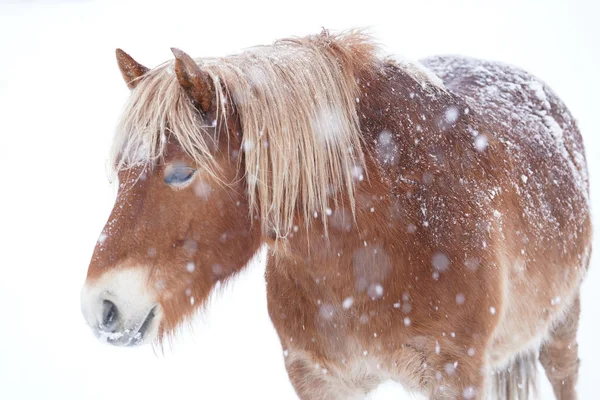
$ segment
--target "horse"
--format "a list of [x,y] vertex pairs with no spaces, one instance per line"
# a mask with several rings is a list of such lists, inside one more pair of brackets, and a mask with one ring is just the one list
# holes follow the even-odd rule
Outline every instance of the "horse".
[[363,31],[325,32],[307,37],[286,39],[221,58],[193,59],[180,49],[172,49],[174,59],[149,70],[120,49],[116,51],[118,66],[131,92],[117,127],[109,161],[119,183],[115,205],[94,249],[81,297],[82,312],[96,337],[115,346],[163,345],[185,321],[201,310],[211,292],[240,272],[263,245],[269,249],[265,275],[269,315],[280,339],[285,367],[298,397],[303,400],[362,399],[382,381],[391,379],[432,399],[526,398],[534,393],[536,364],[539,359],[559,400],[575,400],[579,362],[576,335],[580,310],[579,289],[589,265],[591,246],[589,183],[581,135],[570,112],[547,85],[523,70],[499,63],[454,56],[436,56],[415,63],[388,55]]

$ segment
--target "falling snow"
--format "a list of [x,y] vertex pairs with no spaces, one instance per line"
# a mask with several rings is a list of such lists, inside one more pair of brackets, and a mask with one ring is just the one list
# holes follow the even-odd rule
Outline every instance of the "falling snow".
[[476,390],[474,387],[470,386],[463,390],[463,397],[465,400],[469,400],[475,398],[476,394]]
[[376,156],[379,162],[383,166],[392,166],[399,162],[398,155],[398,151],[399,151],[397,143],[394,140],[394,136],[392,132],[385,130],[379,134],[376,143],[375,150]]
[[[563,129],[564,125],[557,116],[557,119],[547,113],[550,112],[545,108],[549,108],[547,105],[552,97],[552,92],[546,92],[542,83],[536,80],[524,79],[522,83],[519,83],[519,88],[525,92],[529,92],[533,96],[542,104],[538,118],[541,119],[551,135],[557,138],[561,137],[565,134]],[[476,136],[469,138],[473,143],[475,150],[482,153],[487,150],[494,149],[496,148],[495,136],[495,132],[489,132],[485,133],[480,133]],[[390,133],[390,140],[387,144],[388,148],[384,145],[376,154],[377,157],[381,157],[379,153],[382,153],[384,161],[391,165],[398,163],[398,152],[393,144],[392,137],[393,133]],[[487,263],[482,264],[481,260],[472,259],[468,259],[464,262],[464,266],[459,264],[463,261],[457,261],[456,269],[461,273],[465,273],[468,277],[471,271],[475,271],[481,268],[482,270],[489,267]],[[373,283],[381,278],[378,276],[374,277],[364,272],[360,276],[365,279],[365,287],[364,291],[368,290],[369,285],[376,285],[372,287],[376,294],[378,293],[377,287],[377,283]],[[524,169],[522,176],[526,178],[521,180],[521,183],[534,186],[543,183],[541,176],[535,176],[525,175],[526,171]],[[207,188],[201,188],[198,194],[197,185],[191,187],[198,197],[206,200],[212,192],[209,184]],[[404,315],[399,312],[405,312],[405,308],[403,306],[410,303],[406,303],[402,304],[399,300],[393,304],[394,309],[390,310],[398,315]],[[468,387],[463,390],[462,394],[465,399],[476,398],[476,393],[474,387]],[[141,365],[130,365],[131,373],[136,376],[140,373],[146,371],[146,366],[139,364]],[[423,73],[429,81],[435,81],[442,87],[441,80],[430,71],[426,70]],[[356,181],[363,181],[365,178],[364,172],[360,166],[358,171],[354,170],[352,175]],[[339,132],[334,129],[330,129],[328,130],[321,130],[322,135],[327,138],[336,136]],[[561,304],[561,299],[559,295],[550,299],[548,295],[545,301],[554,306]],[[351,216],[347,216],[340,219],[345,222],[339,224],[340,229],[347,229],[350,225]],[[582,162],[582,153],[578,152],[578,149],[574,149],[573,156],[576,161],[574,163],[575,166]],[[403,226],[400,229],[404,230],[404,226],[406,226],[406,232],[413,234],[417,231],[417,226],[411,223]],[[215,275],[220,275],[223,273],[224,267],[219,264],[212,265],[212,270]],[[354,299],[351,297],[347,297],[341,305],[346,309],[352,307],[354,303]],[[142,248],[141,251],[146,252],[149,257],[157,257],[157,252],[155,248],[149,248],[146,250]],[[422,225],[427,227],[428,221],[420,221],[416,219],[412,220],[420,227],[419,235],[423,232]],[[259,71],[252,77],[259,85],[264,79],[261,72]],[[541,211],[533,209],[533,211],[525,216],[534,219],[541,215]],[[91,365],[91,370],[104,368],[101,356],[96,364],[96,366]],[[456,113],[456,118],[451,114],[449,119],[448,116],[448,111],[446,111],[446,115],[443,116],[446,120],[455,122],[459,112],[457,108]],[[465,300],[463,294],[459,293],[456,296],[456,304],[463,304]],[[182,371],[182,376],[187,377],[188,370],[193,370],[193,368],[189,368],[187,364],[183,364]],[[118,333],[106,333],[105,339],[118,339]],[[265,331],[272,336],[272,327],[268,322],[268,318],[266,318],[266,311],[265,313],[265,320],[264,325],[269,327],[269,330]],[[471,103],[474,103],[472,115],[477,113],[478,104],[483,103],[475,100]],[[254,145],[250,140],[249,142],[245,142],[243,147],[246,151],[252,148]],[[98,244],[103,244],[107,237],[105,234],[101,234],[98,240]],[[287,380],[284,378],[278,377],[273,379],[273,381],[280,380],[283,382],[282,386],[289,385]],[[546,132],[541,132],[539,136],[539,143],[543,145]],[[469,348],[466,353],[471,357],[475,355],[475,348]],[[276,367],[272,371],[278,371],[278,368],[283,368],[280,364],[280,360],[277,359],[275,363]],[[443,376],[441,372],[436,371],[435,376],[438,380],[442,380]],[[328,209],[327,215],[332,217],[332,221],[335,215],[341,215],[341,212],[333,211],[334,216],[330,214]],[[429,176],[423,175],[423,183],[430,183]],[[169,386],[168,384],[172,384],[176,381],[173,379],[165,379],[164,382]],[[410,93],[410,99],[416,103],[419,99],[415,100],[415,93]],[[368,321],[369,317],[367,314],[361,316],[361,321]],[[324,126],[326,125],[335,126],[335,122],[327,122],[320,124]],[[191,289],[187,288],[184,293],[189,297],[191,295]],[[43,360],[35,360],[40,362],[40,366],[46,365],[47,361]],[[261,347],[261,351],[267,354],[267,350],[262,350],[262,344],[259,346],[251,346],[248,348]],[[425,263],[429,267],[429,255],[427,253]],[[66,386],[70,392],[75,385],[70,384]],[[288,350],[284,350],[283,353],[284,357],[288,357],[289,353]],[[271,370],[267,367],[267,373],[261,374],[271,376]],[[436,223],[434,219],[431,219],[432,231]],[[490,307],[490,312],[494,315],[496,311],[494,307]],[[436,341],[436,353],[440,353],[439,345]],[[166,138],[163,134],[160,139],[163,143],[166,142]],[[222,357],[222,354],[218,354],[219,350],[218,351],[219,346],[215,346],[218,357]],[[164,287],[164,282],[157,282],[157,286]],[[192,296],[189,300],[192,305],[196,302]],[[325,368],[321,368],[322,374],[327,374],[327,370]],[[29,344],[31,346],[37,343],[34,337],[32,338],[33,342]],[[579,174],[574,167],[573,172],[574,176]],[[186,348],[184,347],[183,351],[179,351],[179,354],[185,354]],[[290,398],[294,397],[293,390],[287,390],[291,393]],[[276,390],[277,384],[273,384],[272,391]],[[556,185],[560,185],[560,180],[554,180]],[[521,176],[521,170],[514,176],[518,177]],[[298,232],[298,227],[294,225],[294,232]],[[488,137],[490,142],[494,145],[489,148]],[[248,302],[249,299],[242,297],[244,302]],[[18,368],[20,368],[19,361],[15,361]],[[500,75],[493,71],[492,71],[491,75]],[[386,284],[385,279],[381,279],[380,282]],[[82,354],[87,354],[88,350],[80,352]],[[114,383],[119,384],[118,378],[116,378]],[[185,386],[185,379],[183,379],[181,384]],[[469,114],[466,108],[463,114]],[[419,237],[417,234],[410,237],[415,238]],[[80,340],[73,337],[68,340]],[[523,192],[523,196],[526,197],[527,192]],[[189,264],[185,266],[189,272]],[[258,307],[263,307],[265,306],[259,303]],[[368,353],[365,349],[364,353],[365,357]],[[78,361],[71,364],[79,365]],[[541,145],[540,148],[543,149],[547,147]],[[339,299],[336,305],[336,307],[339,307]],[[229,343],[227,349],[233,346]],[[70,398],[69,393],[65,393],[66,396]],[[355,304],[353,311],[358,308]],[[187,246],[183,246],[186,247],[186,251],[192,251],[187,248]],[[280,355],[278,347],[277,349],[277,354]],[[49,388],[54,389],[53,385],[49,386]],[[191,272],[195,269],[195,265],[193,264],[193,268]],[[534,23],[536,18],[531,18]],[[380,142],[385,142],[380,137]],[[160,256],[166,256],[161,252]],[[368,325],[366,325],[364,329],[368,329]],[[173,374],[171,375],[175,377],[179,375]],[[256,297],[262,299],[261,295]],[[158,393],[163,389],[160,389],[156,392]],[[7,89],[10,91],[10,84]],[[366,99],[362,102],[366,104]],[[587,121],[582,121],[582,123],[587,123]],[[380,208],[377,209],[379,215]],[[384,211],[381,211],[382,215],[384,215]],[[434,264],[433,259],[430,264]],[[450,267],[454,269],[454,264]],[[346,307],[348,301],[350,305]],[[265,345],[266,343],[270,340],[265,340]],[[99,357],[103,354],[99,353],[98,352]],[[268,361],[265,361],[265,365],[267,365]],[[173,73],[172,69],[168,72]],[[522,253],[526,252],[523,248]],[[61,335],[65,337],[70,335]],[[65,376],[70,376],[69,374],[65,374]],[[412,125],[415,126],[415,130],[417,129],[416,125]],[[589,155],[594,156],[591,152]],[[10,391],[10,383],[7,383],[9,386]],[[468,253],[465,257],[469,257]],[[262,282],[260,279],[256,281]],[[387,290],[387,292],[391,292],[391,290]],[[9,334],[8,339],[10,339],[10,333]],[[431,351],[430,347],[427,351]],[[236,352],[232,354],[240,354]],[[192,361],[189,365],[193,365]],[[461,395],[457,392],[457,396]],[[238,358],[243,359],[243,356]],[[193,379],[188,380],[193,382]],[[180,265],[180,272],[182,269]],[[361,310],[357,313],[363,312]],[[361,272],[362,269],[358,268]],[[421,79],[425,81],[425,78]],[[567,84],[565,87],[569,87]],[[358,102],[358,98],[355,100]],[[349,315],[352,312],[348,312]],[[254,332],[250,332],[251,335]],[[277,341],[276,337],[274,341]],[[235,348],[238,350],[241,348]],[[268,360],[268,357],[264,358]],[[114,367],[118,369],[118,366]],[[316,368],[323,367],[320,366]],[[41,355],[43,356],[42,351]],[[371,242],[369,242],[370,246]],[[383,286],[379,285],[383,288]],[[261,330],[260,334],[262,334]],[[586,363],[582,363],[582,365]],[[45,384],[41,386],[45,386]]]
[[104,233],[101,233],[97,241],[99,244],[103,244],[105,241],[107,237],[108,236]]
[[344,309],[348,309],[353,306],[354,301],[353,297],[348,297],[343,301],[342,305]]
[[432,258],[432,264],[436,272],[442,272],[446,271],[449,267],[450,265],[450,261],[446,254],[445,254],[441,252],[437,252]]
[[207,182],[203,180],[197,180],[193,185],[194,192],[200,199],[205,200],[206,200],[211,196],[212,192],[212,186]]
[[363,181],[364,177],[363,173],[363,169],[361,166],[356,165],[354,165],[351,172],[354,179],[354,180],[359,181]]
[[454,124],[457,120],[459,116],[459,109],[455,106],[451,106],[446,109],[445,114],[445,119],[448,124]]
[[474,144],[475,148],[478,152],[482,152],[486,150],[488,146],[488,139],[485,135],[481,134],[477,136],[476,136],[474,140]]

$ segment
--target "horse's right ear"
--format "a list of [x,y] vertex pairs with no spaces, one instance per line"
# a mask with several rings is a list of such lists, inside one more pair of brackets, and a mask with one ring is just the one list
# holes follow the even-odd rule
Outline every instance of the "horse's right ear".
[[140,81],[140,79],[149,69],[135,61],[132,57],[122,50],[117,48],[116,51],[116,56],[119,68],[122,75],[125,81],[130,89],[134,89]]

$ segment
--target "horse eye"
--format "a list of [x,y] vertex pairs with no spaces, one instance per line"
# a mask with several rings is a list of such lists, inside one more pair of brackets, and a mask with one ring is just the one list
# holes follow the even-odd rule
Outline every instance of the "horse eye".
[[187,183],[193,176],[196,170],[190,167],[175,167],[168,172],[163,180],[167,184],[175,186],[181,185]]

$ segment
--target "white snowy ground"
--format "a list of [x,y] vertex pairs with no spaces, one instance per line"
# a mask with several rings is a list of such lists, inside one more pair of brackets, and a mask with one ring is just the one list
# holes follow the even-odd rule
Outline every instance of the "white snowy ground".
[[[322,26],[332,29],[370,26],[373,34],[391,51],[414,59],[437,53],[457,53],[500,60],[522,66],[548,82],[577,116],[586,141],[595,210],[600,210],[600,123],[598,118],[600,57],[598,52],[600,11],[597,0],[543,1],[526,4],[523,0],[481,1],[396,1],[387,6],[371,0],[360,3],[305,0],[296,2],[228,1],[170,1],[160,5],[147,1],[29,1],[0,3],[0,261],[0,399],[238,399],[243,398],[296,399],[285,372],[278,341],[267,315],[262,265],[256,264],[210,306],[209,311],[195,322],[193,335],[187,330],[165,355],[154,354],[150,347],[131,349],[113,348],[95,341],[79,312],[79,292],[94,245],[112,206],[115,191],[106,179],[105,162],[114,123],[128,92],[115,66],[114,47],[122,47],[150,67],[172,56],[168,47],[177,46],[196,56],[224,55],[255,44],[265,44],[281,37],[319,32]],[[597,377],[600,354],[598,306],[600,299],[600,252],[595,252],[589,276],[583,287],[583,313],[580,334],[582,364],[579,386],[583,400],[598,398]],[[408,399],[395,384],[382,386],[372,399]],[[546,381],[542,381],[542,399],[552,399]]]

